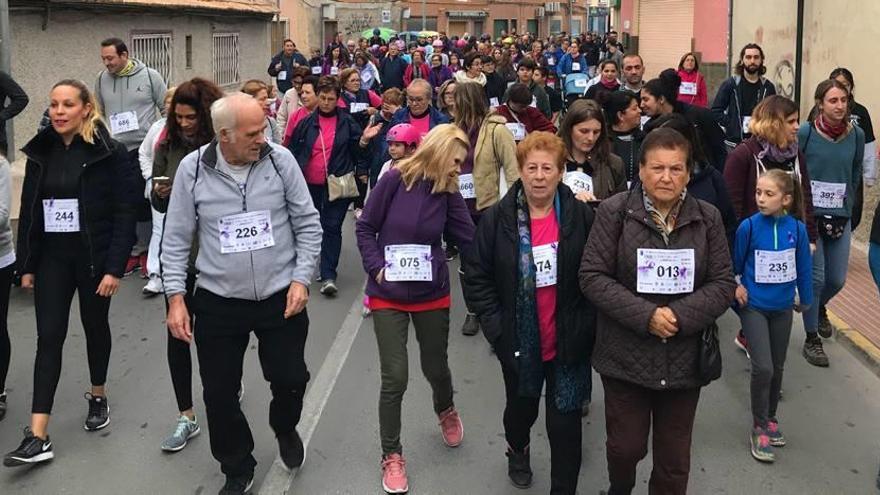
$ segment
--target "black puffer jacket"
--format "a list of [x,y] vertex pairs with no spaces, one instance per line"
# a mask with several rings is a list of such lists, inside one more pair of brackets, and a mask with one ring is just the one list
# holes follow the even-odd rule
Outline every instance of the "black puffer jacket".
[[[122,278],[126,263],[136,239],[135,229],[137,208],[143,200],[138,182],[140,171],[129,158],[125,147],[111,138],[106,128],[100,125],[93,144],[88,144],[78,135],[70,146],[77,146],[85,157],[80,176],[78,200],[82,241],[89,251],[91,275],[97,277],[107,274]],[[18,273],[36,273],[45,239],[41,188],[44,183],[43,175],[48,168],[47,159],[52,148],[60,143],[61,137],[52,127],[48,127],[34,137],[22,150],[28,157],[22,192],[18,232]]]
[[[517,348],[515,303],[518,280],[518,238],[516,216],[516,196],[523,186],[521,181],[517,181],[500,202],[484,211],[474,241],[473,251],[463,256],[464,270],[464,294],[470,310],[478,314],[484,334],[502,361],[513,364]],[[593,219],[593,210],[589,205],[577,201],[568,187],[561,184],[557,189],[560,199],[560,238],[557,271],[557,298],[556,311],[557,357],[567,364],[588,362],[592,351],[595,332],[596,310],[582,294],[578,286],[577,272]]]

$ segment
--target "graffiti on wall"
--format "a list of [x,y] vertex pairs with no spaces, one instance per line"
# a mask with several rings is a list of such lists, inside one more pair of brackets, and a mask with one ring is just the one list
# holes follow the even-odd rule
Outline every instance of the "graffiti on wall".
[[379,24],[372,14],[368,13],[351,13],[343,24],[343,32],[347,35],[358,35],[364,31],[370,29],[379,25]]
[[793,64],[788,58],[784,58],[778,62],[770,75],[770,79],[775,85],[776,93],[791,99],[794,99],[795,81],[795,77]]

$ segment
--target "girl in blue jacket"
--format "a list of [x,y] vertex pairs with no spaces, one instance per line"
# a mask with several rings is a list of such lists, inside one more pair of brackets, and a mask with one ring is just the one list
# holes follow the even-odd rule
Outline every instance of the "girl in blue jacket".
[[785,443],[776,415],[793,316],[792,310],[801,311],[813,303],[812,274],[812,262],[806,226],[799,220],[802,202],[792,177],[782,170],[770,169],[759,177],[756,187],[756,200],[759,212],[744,220],[737,229],[734,250],[734,268],[739,284],[736,290],[736,299],[739,305],[738,311],[749,346],[751,358],[751,404],[753,419],[753,428],[751,434],[751,454],[761,462],[773,462],[776,458],[772,447],[783,447]]

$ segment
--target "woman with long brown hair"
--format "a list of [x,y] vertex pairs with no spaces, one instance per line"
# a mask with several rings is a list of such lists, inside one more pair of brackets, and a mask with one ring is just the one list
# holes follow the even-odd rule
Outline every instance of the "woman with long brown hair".
[[566,172],[563,182],[568,185],[579,198],[591,201],[600,201],[627,189],[627,177],[622,159],[611,152],[611,144],[603,111],[598,104],[590,100],[577,100],[571,105],[560,126],[559,134],[565,145],[565,164]]
[[82,81],[64,80],[53,86],[49,111],[52,125],[39,133],[22,150],[28,158],[22,192],[18,240],[18,272],[22,274],[22,287],[34,291],[37,337],[31,422],[19,447],[4,457],[4,466],[16,466],[47,461],[54,457],[48,426],[61,370],[63,344],[67,333],[73,294],[78,293],[81,318],[86,338],[91,388],[85,395],[89,405],[84,427],[88,431],[100,430],[111,422],[105,388],[110,355],[111,337],[108,316],[111,297],[116,294],[135,236],[136,209],[141,200],[137,166],[128,159],[126,148],[113,139],[103,123],[95,97]]

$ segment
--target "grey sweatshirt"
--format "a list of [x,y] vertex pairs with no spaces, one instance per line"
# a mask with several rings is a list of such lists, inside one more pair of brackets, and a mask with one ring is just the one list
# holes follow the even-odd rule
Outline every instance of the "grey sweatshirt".
[[131,111],[137,113],[138,129],[117,134],[113,133],[112,137],[122,143],[130,151],[138,148],[145,137],[152,124],[161,117],[159,110],[162,108],[167,87],[160,74],[136,59],[132,59],[135,64],[134,72],[127,76],[116,76],[105,70],[100,73],[97,80],[95,93],[108,125],[108,129],[113,130],[110,124],[113,115]]
[[[0,156],[0,259],[9,255],[14,249],[13,236],[10,225],[11,195],[11,166],[6,159]],[[0,262],[0,268],[7,266]]]
[[[194,236],[198,234],[199,248],[196,264],[199,275],[197,286],[222,297],[260,301],[288,288],[293,281],[309,286],[320,253],[322,234],[319,215],[313,204],[305,181],[299,166],[291,153],[281,145],[267,144],[251,168],[243,193],[232,176],[222,171],[218,166],[223,160],[217,141],[213,142],[184,157],[174,178],[161,246],[162,275],[167,296],[184,293],[187,265]],[[274,240],[273,246],[251,251],[221,254],[219,219],[231,215],[268,209]]]

